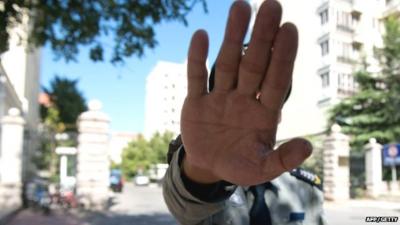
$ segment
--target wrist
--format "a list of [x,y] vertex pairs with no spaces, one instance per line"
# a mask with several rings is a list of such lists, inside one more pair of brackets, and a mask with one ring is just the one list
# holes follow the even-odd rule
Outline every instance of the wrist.
[[204,184],[209,184],[218,182],[222,179],[220,179],[211,172],[208,170],[203,169],[196,166],[190,163],[187,159],[186,154],[183,158],[182,163],[182,170],[186,177],[193,181],[197,183]]

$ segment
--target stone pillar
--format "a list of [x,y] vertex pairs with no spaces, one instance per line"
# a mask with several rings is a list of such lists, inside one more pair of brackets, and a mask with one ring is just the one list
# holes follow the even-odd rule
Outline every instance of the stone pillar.
[[108,157],[109,137],[109,117],[104,113],[100,111],[102,106],[99,101],[94,100],[94,101],[89,102],[89,111],[82,113],[78,119],[78,129],[79,133],[78,140],[77,165],[77,193],[82,203],[87,207],[94,209],[102,209],[105,205],[108,199],[109,187],[109,161]]
[[22,155],[24,126],[25,122],[17,108],[12,108],[8,111],[8,115],[4,116],[1,121],[2,130],[1,132],[1,136],[2,143],[1,143],[0,166],[0,208],[4,209],[15,209],[21,206],[22,170]]
[[349,167],[349,153],[350,149],[349,144],[349,137],[342,133],[341,132],[341,128],[338,124],[334,124],[331,129],[331,134],[325,138],[324,143],[324,151],[323,155],[324,163],[324,194],[326,199],[334,201],[340,201],[349,199],[350,186]]
[[368,143],[365,147],[366,153],[365,158],[366,178],[366,182],[367,194],[371,197],[377,197],[382,194],[383,189],[382,174],[382,146],[377,142],[375,138],[371,138]]

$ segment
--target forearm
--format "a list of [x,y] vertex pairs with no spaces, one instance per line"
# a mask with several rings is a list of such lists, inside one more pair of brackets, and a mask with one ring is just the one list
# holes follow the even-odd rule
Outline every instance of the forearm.
[[166,204],[171,212],[180,223],[185,224],[207,224],[213,215],[223,210],[225,206],[224,201],[233,193],[234,189],[226,191],[222,186],[225,186],[225,183],[218,183],[217,186],[203,184],[199,184],[189,179],[186,175],[182,173],[180,166],[184,156],[184,150],[180,149],[175,153],[165,176],[163,187],[163,193]]

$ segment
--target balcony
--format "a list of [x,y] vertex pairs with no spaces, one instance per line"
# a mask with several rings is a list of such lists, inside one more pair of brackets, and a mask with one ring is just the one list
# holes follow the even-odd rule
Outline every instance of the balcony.
[[392,15],[393,16],[395,16],[400,17],[400,0],[387,0],[386,5],[386,7],[383,13],[383,17],[385,18]]
[[356,90],[352,90],[341,88],[339,87],[337,90],[337,96],[340,100],[341,99],[347,98],[355,94],[356,92]]
[[346,25],[338,24],[336,26],[337,30],[338,30],[350,33],[354,33],[354,28],[350,26]]
[[351,13],[354,19],[355,18],[360,18],[363,11],[363,8],[362,1],[358,0],[353,0],[352,9]]
[[337,61],[339,62],[348,64],[352,64],[352,65],[357,63],[357,60],[354,59],[350,57],[346,56],[337,56]]
[[353,32],[352,44],[353,48],[359,50],[362,48],[363,43],[365,43],[365,35],[361,34],[363,33],[361,32],[356,29],[354,33]]

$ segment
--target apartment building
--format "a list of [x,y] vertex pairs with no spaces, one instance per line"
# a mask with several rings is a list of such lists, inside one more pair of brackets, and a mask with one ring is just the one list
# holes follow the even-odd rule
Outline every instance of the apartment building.
[[166,131],[170,131],[176,134],[180,134],[180,114],[184,99],[186,97],[187,89],[186,66],[186,62],[182,63],[176,63],[163,61],[159,61],[147,77],[146,86],[145,115],[144,136],[147,138],[151,138],[154,133],[158,132],[162,133]]
[[109,159],[114,163],[119,165],[122,161],[122,155],[123,151],[129,144],[131,142],[137,139],[138,135],[135,133],[129,132],[125,132],[115,131],[111,133],[110,138],[110,142],[108,150]]
[[[363,59],[370,65],[368,69],[372,72],[379,71],[378,63],[374,58],[374,48],[382,46],[383,19],[389,15],[400,14],[400,0],[309,0],[305,1],[287,0],[280,0],[283,8],[283,22],[289,21],[295,23],[299,31],[299,47],[293,75],[292,93],[282,112],[282,121],[278,128],[277,140],[285,140],[299,136],[315,136],[324,135],[327,129],[327,111],[330,107],[348,96],[353,94],[357,89],[353,74],[360,66]],[[181,64],[166,62],[159,62],[152,71],[147,80],[145,135],[147,137],[156,131],[170,130],[179,134],[179,123],[180,111],[186,92],[185,64]],[[249,2],[255,15],[263,0],[253,0]]]
[[[288,21],[295,23],[299,31],[299,48],[293,76],[293,90],[291,98],[285,106],[282,113],[282,123],[278,132],[278,140],[283,140],[298,136],[315,135],[324,134],[327,129],[326,119],[328,108],[354,93],[358,89],[353,74],[359,69],[362,61],[369,63],[368,71],[379,72],[379,66],[374,56],[374,49],[382,46],[383,21],[388,15],[399,14],[400,4],[398,0],[312,0],[305,1],[280,0],[283,7],[283,22]],[[263,0],[253,0],[251,2],[254,12],[258,9]]]

